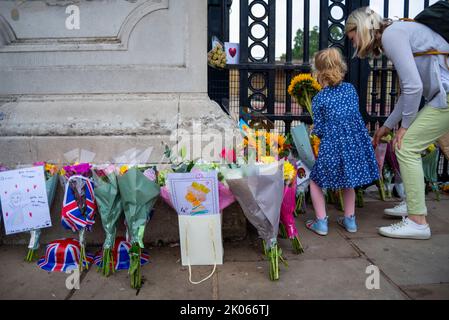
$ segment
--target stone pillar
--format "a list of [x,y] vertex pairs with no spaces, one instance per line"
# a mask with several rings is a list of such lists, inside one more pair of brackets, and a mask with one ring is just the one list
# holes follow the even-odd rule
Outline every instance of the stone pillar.
[[[222,146],[232,146],[237,136],[235,121],[229,118],[207,95],[207,1],[147,0],[124,1],[120,0],[74,1],[44,0],[19,3],[15,1],[0,1],[0,163],[11,166],[31,164],[36,161],[49,161],[60,165],[80,160],[95,163],[130,163],[135,162],[160,164],[164,162],[162,141],[172,146],[177,143],[194,146],[191,156],[217,161]],[[59,205],[52,210],[54,229],[59,229]],[[177,237],[177,228],[168,228],[173,231],[165,236],[170,239]],[[168,214],[168,208],[161,204],[159,215]],[[164,228],[163,224],[151,227]],[[75,25],[79,16],[79,28]]]

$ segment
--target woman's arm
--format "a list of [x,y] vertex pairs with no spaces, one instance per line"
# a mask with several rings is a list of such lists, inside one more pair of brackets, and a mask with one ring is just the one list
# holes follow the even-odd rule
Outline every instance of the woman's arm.
[[416,117],[419,107],[423,90],[423,85],[413,55],[408,35],[405,31],[394,27],[394,25],[385,30],[382,37],[382,44],[385,53],[394,65],[399,77],[401,89],[401,94],[397,102],[393,111],[385,122],[385,126],[391,129],[402,119],[401,127],[408,128]]

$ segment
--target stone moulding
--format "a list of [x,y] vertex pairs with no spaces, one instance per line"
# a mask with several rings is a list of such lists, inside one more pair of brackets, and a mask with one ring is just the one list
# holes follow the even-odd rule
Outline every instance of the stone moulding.
[[45,38],[25,39],[17,38],[16,34],[11,26],[5,18],[0,13],[0,52],[29,52],[74,51],[124,51],[128,50],[128,45],[130,36],[134,28],[139,21],[150,13],[160,10],[165,10],[169,8],[169,0],[152,0],[142,3],[130,12],[123,22],[117,35],[113,37],[94,37],[54,38]]

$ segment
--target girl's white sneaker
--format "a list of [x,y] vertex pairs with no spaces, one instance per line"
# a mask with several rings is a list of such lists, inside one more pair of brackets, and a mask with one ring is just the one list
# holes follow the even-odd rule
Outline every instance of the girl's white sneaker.
[[379,234],[384,236],[393,238],[414,239],[419,239],[421,240],[430,239],[431,235],[430,228],[428,224],[424,225],[420,225],[409,219],[410,218],[403,217],[402,221],[387,227],[380,227],[378,230]]

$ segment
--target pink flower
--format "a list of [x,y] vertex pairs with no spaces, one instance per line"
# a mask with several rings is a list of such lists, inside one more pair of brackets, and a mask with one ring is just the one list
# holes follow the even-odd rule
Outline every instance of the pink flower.
[[88,163],[82,163],[78,164],[69,166],[65,166],[64,169],[66,171],[66,175],[69,176],[76,174],[74,175],[85,175],[89,173],[90,173],[91,165]]
[[221,152],[220,157],[224,159],[229,163],[235,163],[236,161],[236,153],[234,149],[229,149],[223,148]]

